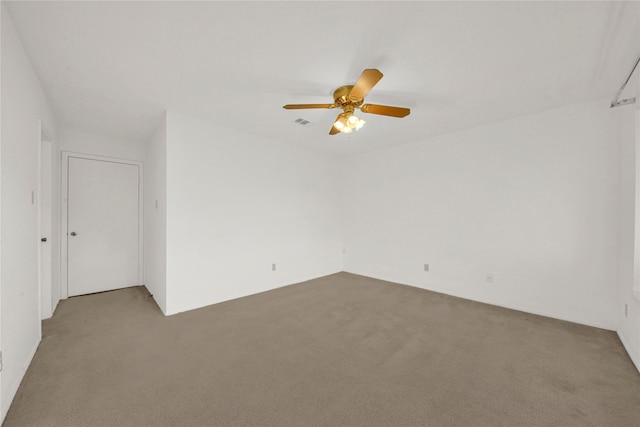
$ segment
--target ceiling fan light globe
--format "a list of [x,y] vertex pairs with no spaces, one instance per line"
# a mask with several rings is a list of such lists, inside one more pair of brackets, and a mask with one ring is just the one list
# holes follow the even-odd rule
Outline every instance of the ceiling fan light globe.
[[360,119],[356,125],[355,130],[356,128],[356,131],[360,130],[364,125],[367,122],[365,121]]
[[341,132],[346,133],[350,133],[352,132],[352,128],[351,128],[347,126],[346,126],[341,129]]
[[339,120],[334,123],[334,127],[339,130],[342,130],[344,128],[344,124]]
[[355,126],[358,124],[359,120],[358,116],[352,115],[348,118],[348,124],[351,126]]

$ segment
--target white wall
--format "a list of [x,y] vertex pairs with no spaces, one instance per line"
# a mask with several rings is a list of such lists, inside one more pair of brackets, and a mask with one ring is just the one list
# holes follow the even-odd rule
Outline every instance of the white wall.
[[[333,157],[250,135],[171,112],[168,112],[167,132],[167,313],[171,314],[341,271],[342,267],[342,240],[340,218],[340,163]],[[277,263],[277,271],[271,271],[272,263]]]
[[32,192],[38,188],[38,147],[40,143],[40,119],[47,129],[55,135],[56,128],[52,114],[43,91],[19,39],[5,5],[1,5],[1,53],[1,112],[1,192],[2,196],[0,234],[2,240],[0,290],[2,296],[0,317],[3,358],[3,368],[0,386],[1,414],[3,420],[41,338],[39,289],[38,278],[38,247],[39,243],[37,213],[37,204],[32,202]]
[[[620,145],[619,186],[620,191],[619,204],[618,234],[619,252],[618,276],[619,280],[618,299],[615,308],[618,335],[636,366],[640,371],[640,295],[634,292],[634,242],[636,219],[636,199],[637,167],[636,151],[640,138],[640,111],[637,104],[614,109],[618,124]],[[625,304],[628,310],[625,316]]]
[[[345,243],[345,270],[351,272],[426,288],[453,295],[609,329],[616,327],[618,186],[618,157],[616,123],[609,110],[607,101],[570,106],[463,131],[395,148],[347,158],[344,165]],[[493,283],[486,283],[486,273],[493,273]],[[430,264],[430,272],[423,272],[424,263]]]
[[70,128],[62,128],[59,133],[60,149],[64,151],[103,156],[129,160],[144,161],[145,157],[145,145],[144,141],[136,141],[126,140],[96,133]]
[[166,119],[146,144],[146,160],[144,172],[144,242],[145,284],[163,313],[167,314],[166,305],[166,192],[167,187],[166,178],[167,166]]

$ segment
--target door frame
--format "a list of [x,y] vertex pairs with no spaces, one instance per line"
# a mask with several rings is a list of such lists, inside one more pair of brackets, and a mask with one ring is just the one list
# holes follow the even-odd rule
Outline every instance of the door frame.
[[68,209],[69,175],[69,158],[76,158],[88,160],[94,160],[133,165],[138,166],[138,281],[141,286],[144,282],[143,220],[143,162],[134,160],[116,158],[104,156],[81,153],[66,151],[62,151],[61,180],[61,215],[60,219],[61,241],[61,283],[60,287],[61,293],[61,299],[68,299]]
[[[53,170],[54,144],[50,134],[40,121],[40,136],[38,148],[38,189],[36,198],[38,214],[38,268],[40,311],[40,319],[50,318],[53,313],[52,295],[53,281],[53,244],[58,241],[53,234]],[[45,245],[39,240],[43,237],[48,238]],[[48,202],[47,209],[43,209],[43,202]],[[45,259],[49,259],[45,269]]]

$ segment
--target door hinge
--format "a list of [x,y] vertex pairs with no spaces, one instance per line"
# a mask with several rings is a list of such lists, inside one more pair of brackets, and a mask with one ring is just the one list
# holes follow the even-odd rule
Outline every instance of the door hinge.
[[2,372],[3,368],[3,362],[2,355],[2,351],[0,351],[0,372]]

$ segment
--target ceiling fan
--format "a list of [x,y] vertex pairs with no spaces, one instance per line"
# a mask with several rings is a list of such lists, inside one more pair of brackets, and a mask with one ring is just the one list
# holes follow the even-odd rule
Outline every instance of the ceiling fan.
[[344,111],[339,114],[329,133],[331,136],[340,133],[350,133],[354,130],[358,131],[366,122],[354,115],[354,110],[359,109],[365,113],[381,115],[401,118],[410,114],[410,109],[408,108],[371,104],[364,104],[364,98],[384,75],[377,69],[365,69],[355,84],[342,86],[336,89],[333,95],[334,99],[334,103],[330,104],[288,104],[283,106],[284,109],[327,109],[340,108]]

